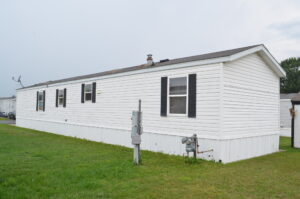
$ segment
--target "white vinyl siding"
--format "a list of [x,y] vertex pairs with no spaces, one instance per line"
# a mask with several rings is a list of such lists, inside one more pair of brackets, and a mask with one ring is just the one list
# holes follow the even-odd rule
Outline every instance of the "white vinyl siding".
[[265,63],[259,55],[255,54],[251,54],[233,62],[231,62],[224,64],[223,105],[223,130],[224,136],[240,136],[266,134],[279,133],[279,78]]
[[[60,86],[50,85],[45,89],[47,94],[46,104],[47,112],[35,112],[35,98],[34,94],[38,89],[19,90],[17,93],[19,99],[18,104],[19,113],[17,117],[22,118],[37,120],[64,122],[81,125],[130,130],[131,128],[131,115],[132,111],[137,109],[138,105],[138,100],[142,99],[143,123],[144,131],[156,133],[191,135],[198,132],[200,137],[204,137],[217,136],[219,131],[219,114],[220,74],[221,64],[211,64],[178,69],[166,70],[112,78],[100,78],[96,81],[97,85],[97,103],[81,104],[81,83],[88,84],[94,82],[87,79],[77,83],[68,82]],[[166,76],[180,76],[197,73],[197,117],[195,118],[170,116],[162,118],[160,115],[160,99],[161,77]],[[56,89],[63,89],[59,87],[67,88],[68,92],[68,107],[65,109],[55,109],[55,97]]]

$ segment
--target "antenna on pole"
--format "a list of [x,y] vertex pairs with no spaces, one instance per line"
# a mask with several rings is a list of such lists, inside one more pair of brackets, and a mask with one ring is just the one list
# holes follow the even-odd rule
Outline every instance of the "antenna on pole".
[[17,80],[15,77],[12,77],[12,80],[20,84],[23,89],[24,87],[24,86],[21,81],[21,74],[18,78]]

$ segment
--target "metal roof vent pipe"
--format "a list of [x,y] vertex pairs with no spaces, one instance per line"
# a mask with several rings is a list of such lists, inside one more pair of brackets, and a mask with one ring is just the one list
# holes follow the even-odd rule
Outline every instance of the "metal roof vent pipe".
[[152,54],[148,54],[147,57],[147,65],[151,65],[149,66],[154,65],[153,58],[152,59]]

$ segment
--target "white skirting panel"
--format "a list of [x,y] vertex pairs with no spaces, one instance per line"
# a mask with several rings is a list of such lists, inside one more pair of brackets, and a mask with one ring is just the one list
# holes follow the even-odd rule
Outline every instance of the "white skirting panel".
[[279,150],[279,135],[277,134],[273,134],[271,135],[259,136],[243,138],[224,140],[221,141],[221,154],[220,159],[221,159],[223,163],[227,163],[245,159],[247,159],[264,155],[276,152]]
[[[212,151],[198,154],[197,157],[208,160],[212,160],[219,162],[227,163],[240,160],[267,154],[278,151],[279,139],[279,135],[270,135],[266,136],[261,136],[245,138],[220,140],[221,139],[214,139],[200,138],[198,139],[199,147],[199,151],[203,151],[214,150]],[[124,130],[108,128],[94,127],[64,123],[46,121],[23,119],[17,119],[17,126],[43,131],[90,140],[132,148],[131,139],[131,132],[127,130]],[[142,150],[146,150],[168,154],[177,155],[186,155],[185,146],[180,142],[183,136],[177,135],[172,135],[144,132],[142,136],[142,142],[141,146]]]

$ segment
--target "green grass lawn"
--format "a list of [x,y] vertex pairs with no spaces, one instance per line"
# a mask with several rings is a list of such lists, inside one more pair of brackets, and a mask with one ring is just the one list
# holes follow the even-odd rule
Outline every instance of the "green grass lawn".
[[170,156],[158,153],[142,151],[143,166],[134,166],[132,162],[132,149],[67,137],[5,125],[0,125],[0,199],[9,198],[15,199],[22,198],[34,199],[51,198],[55,199],[66,198],[156,198],[201,198],[205,199],[216,198],[240,199],[247,198],[251,199],[262,198],[300,198],[300,150],[290,148],[290,139],[281,137],[281,148],[286,151],[225,165],[206,161],[199,161],[195,163],[185,163],[184,157],[176,156]]
[[0,120],[9,120],[7,118],[1,117],[0,116]]

